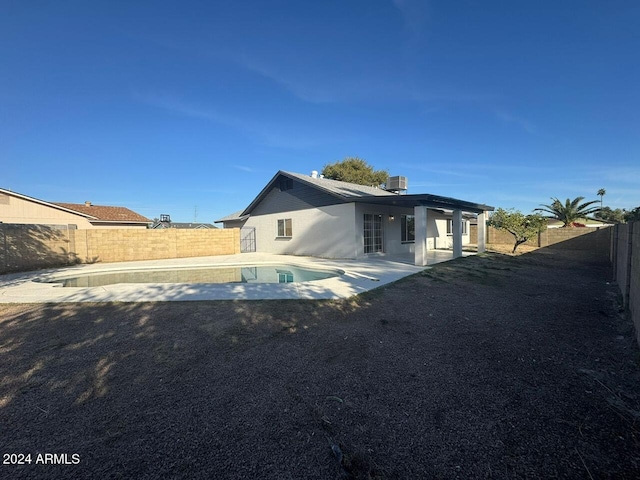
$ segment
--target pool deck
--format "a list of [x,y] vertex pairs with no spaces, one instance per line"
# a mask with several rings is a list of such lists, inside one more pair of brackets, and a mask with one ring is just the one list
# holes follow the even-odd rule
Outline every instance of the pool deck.
[[[316,299],[337,299],[350,297],[395,281],[428,268],[412,265],[409,258],[393,257],[372,257],[356,260],[339,260],[310,257],[256,253],[233,255],[132,262],[86,264],[26,273],[0,275],[0,303],[114,302],[193,301],[222,300]],[[35,279],[55,274],[83,274],[128,269],[250,265],[285,264],[312,268],[337,269],[345,271],[344,275],[327,279],[302,283],[264,284],[250,283],[216,284],[118,284],[95,287],[63,287],[59,284],[35,282]],[[428,259],[429,265],[452,259],[451,251],[430,251]]]

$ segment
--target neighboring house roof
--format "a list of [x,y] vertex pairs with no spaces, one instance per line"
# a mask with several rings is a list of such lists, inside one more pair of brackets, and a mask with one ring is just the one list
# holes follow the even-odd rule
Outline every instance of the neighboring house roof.
[[9,190],[0,188],[0,193],[7,195],[9,195],[38,204],[59,210],[65,211],[70,213],[79,214],[90,219],[95,218],[90,215],[82,214],[81,213],[65,207],[59,204],[48,202],[16,192]]
[[90,218],[101,222],[124,223],[151,223],[151,220],[125,207],[105,206],[92,205],[89,201],[83,204],[65,203],[60,203],[56,202],[52,204],[70,210],[80,213]]
[[225,216],[220,219],[215,221],[215,223],[225,222],[236,221],[240,221],[244,220],[249,217],[246,215],[243,216],[242,214],[244,210],[240,210],[238,211],[233,213]]
[[181,229],[218,229],[215,225],[207,223],[199,223],[169,222],[160,222],[151,227],[154,229],[166,229],[170,228]]
[[106,223],[123,224],[121,223],[144,225],[151,223],[152,221],[143,216],[124,207],[102,206],[92,205],[89,201],[82,204],[53,202],[49,202],[32,197],[9,190],[0,188],[0,194],[8,195],[54,209],[81,216],[85,218],[91,223]]
[[251,213],[269,193],[279,180],[283,177],[295,180],[327,193],[335,198],[337,203],[346,203],[355,202],[377,204],[412,208],[416,206],[425,206],[431,208],[451,210],[461,209],[467,212],[478,213],[494,210],[494,207],[437,195],[425,194],[400,195],[396,193],[387,191],[379,187],[362,185],[319,177],[313,177],[293,172],[279,171],[267,184],[251,203],[248,207],[241,211],[234,213],[215,221],[215,223],[246,219]]

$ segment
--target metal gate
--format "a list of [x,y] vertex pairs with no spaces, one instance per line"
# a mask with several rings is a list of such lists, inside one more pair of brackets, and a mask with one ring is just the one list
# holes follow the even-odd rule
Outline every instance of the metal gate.
[[255,227],[241,227],[240,237],[241,237],[240,243],[241,253],[256,252],[256,234]]

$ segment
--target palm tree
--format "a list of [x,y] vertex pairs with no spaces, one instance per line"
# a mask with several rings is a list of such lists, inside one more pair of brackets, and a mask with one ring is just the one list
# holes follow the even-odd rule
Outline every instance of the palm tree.
[[584,199],[584,197],[578,197],[573,200],[567,199],[564,204],[558,199],[552,197],[552,203],[548,205],[541,204],[543,208],[536,208],[535,211],[545,212],[551,214],[549,218],[554,218],[563,222],[563,227],[571,227],[577,220],[585,217],[590,214],[600,211],[600,208],[590,206],[598,202],[597,200],[581,203]]
[[602,211],[603,203],[603,197],[606,193],[606,190],[603,188],[602,188],[598,190],[597,195],[600,196],[600,202],[601,204],[600,208]]

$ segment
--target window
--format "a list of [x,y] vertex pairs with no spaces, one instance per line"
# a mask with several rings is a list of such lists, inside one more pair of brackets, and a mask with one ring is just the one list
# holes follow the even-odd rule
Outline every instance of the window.
[[415,242],[415,215],[401,215],[401,230],[402,228],[401,237],[401,242]]
[[294,282],[294,277],[292,273],[287,271],[278,271],[278,283],[290,283]]
[[[453,234],[453,230],[452,225],[453,227],[452,219],[448,219],[447,222],[447,235],[451,235]],[[467,235],[467,221],[463,219],[461,224],[462,228],[462,235]]]
[[292,237],[292,219],[279,219],[277,222],[277,237]]

